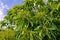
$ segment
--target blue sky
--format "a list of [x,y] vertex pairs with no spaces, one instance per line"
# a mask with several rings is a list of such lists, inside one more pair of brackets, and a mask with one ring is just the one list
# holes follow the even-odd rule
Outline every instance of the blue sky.
[[3,19],[5,15],[7,10],[11,7],[12,7],[12,5],[20,3],[22,3],[22,0],[0,0],[0,20],[4,20]]

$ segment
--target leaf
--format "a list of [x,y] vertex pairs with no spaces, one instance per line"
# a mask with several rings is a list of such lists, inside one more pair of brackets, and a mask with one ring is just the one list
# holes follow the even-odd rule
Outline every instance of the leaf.
[[31,32],[30,33],[30,40],[33,40],[33,36]]

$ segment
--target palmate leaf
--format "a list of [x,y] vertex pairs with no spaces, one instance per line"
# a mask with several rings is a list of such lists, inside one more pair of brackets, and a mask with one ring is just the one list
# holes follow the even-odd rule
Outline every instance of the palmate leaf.
[[57,30],[56,24],[55,26],[54,24],[49,28],[47,29],[49,30]]

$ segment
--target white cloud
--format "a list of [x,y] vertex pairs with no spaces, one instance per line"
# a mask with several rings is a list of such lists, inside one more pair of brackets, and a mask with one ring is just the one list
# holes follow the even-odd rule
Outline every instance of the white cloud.
[[3,20],[4,16],[3,12],[0,10],[0,20]]
[[5,8],[6,9],[9,9],[7,5],[6,5],[2,2],[1,1],[1,0],[0,1],[0,21],[3,20],[4,16],[5,16],[3,12]]

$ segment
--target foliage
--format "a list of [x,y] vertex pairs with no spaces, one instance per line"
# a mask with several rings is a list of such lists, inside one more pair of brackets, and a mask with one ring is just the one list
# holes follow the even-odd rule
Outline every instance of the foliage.
[[[60,35],[60,2],[58,0],[49,0],[46,2],[42,0],[25,0],[22,4],[16,5],[12,7],[11,9],[8,10],[7,15],[5,17],[6,20],[8,20],[10,22],[10,24],[12,24],[12,25],[17,25],[13,27],[16,27],[15,29],[12,28],[10,29],[10,27],[7,28],[6,31],[3,31],[1,32],[1,35],[3,35],[3,36],[1,36],[2,37],[2,39],[5,39],[5,40],[57,40],[57,36]],[[10,30],[10,33],[8,34],[3,35],[5,32],[8,33],[9,31]],[[7,38],[5,38],[6,36]],[[9,29],[7,30],[7,29]],[[12,26],[11,27],[12,27]],[[8,31],[8,32],[7,32]],[[3,34],[2,33],[3,33]]]

